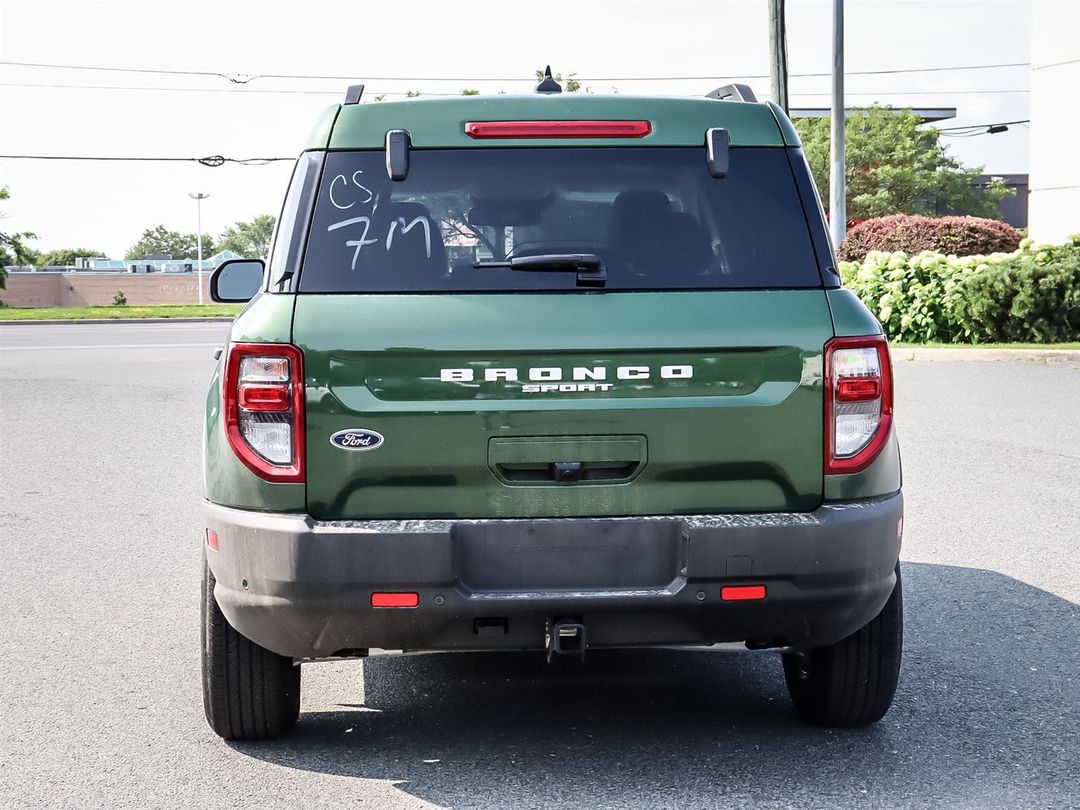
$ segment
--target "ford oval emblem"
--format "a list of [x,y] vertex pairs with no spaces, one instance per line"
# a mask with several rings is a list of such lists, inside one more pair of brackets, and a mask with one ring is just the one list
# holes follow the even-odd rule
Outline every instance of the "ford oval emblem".
[[384,438],[380,433],[362,428],[355,428],[338,431],[330,437],[330,443],[339,448],[346,450],[363,452],[375,449],[383,444]]

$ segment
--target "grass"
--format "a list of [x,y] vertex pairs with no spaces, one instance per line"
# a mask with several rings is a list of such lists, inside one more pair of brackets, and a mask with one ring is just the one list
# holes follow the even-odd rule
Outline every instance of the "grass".
[[133,306],[46,307],[40,308],[16,308],[6,307],[0,308],[0,321],[28,321],[61,319],[65,320],[106,319],[181,318],[235,316],[243,305],[223,304],[206,304],[202,305]]
[[895,343],[889,344],[895,348],[912,349],[935,348],[962,349],[1023,349],[1027,350],[1038,349],[1069,350],[1080,350],[1080,342],[1065,342],[1061,343],[994,343],[972,344],[938,343]]

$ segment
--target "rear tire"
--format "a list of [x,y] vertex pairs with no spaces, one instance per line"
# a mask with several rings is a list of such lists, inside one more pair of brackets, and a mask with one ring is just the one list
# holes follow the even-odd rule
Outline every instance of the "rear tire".
[[215,733],[228,740],[255,740],[279,736],[292,728],[299,716],[301,677],[300,665],[294,665],[292,659],[278,655],[250,641],[231,626],[221,611],[214,596],[215,578],[204,560],[204,573],[202,581],[202,671],[204,712],[208,723]]
[[804,718],[816,724],[834,727],[864,726],[878,721],[886,714],[892,702],[901,668],[903,628],[903,606],[900,568],[897,564],[895,587],[888,601],[877,617],[851,635],[834,644],[815,648],[804,654],[784,654],[783,665],[788,689],[796,709]]

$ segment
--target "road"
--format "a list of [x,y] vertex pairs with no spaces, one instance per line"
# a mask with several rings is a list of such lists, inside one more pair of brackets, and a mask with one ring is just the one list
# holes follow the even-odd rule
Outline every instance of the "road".
[[1063,363],[902,363],[896,371],[907,502],[904,561],[907,626],[904,673],[893,709],[882,723],[867,730],[829,731],[802,726],[792,714],[775,657],[665,651],[593,654],[584,665],[546,666],[541,655],[439,655],[305,666],[303,714],[294,736],[267,744],[228,745],[212,735],[202,717],[198,663],[198,605],[201,400],[225,324],[0,326],[0,537],[1,639],[0,805],[7,807],[582,807],[1080,807],[1080,425],[1080,369]]

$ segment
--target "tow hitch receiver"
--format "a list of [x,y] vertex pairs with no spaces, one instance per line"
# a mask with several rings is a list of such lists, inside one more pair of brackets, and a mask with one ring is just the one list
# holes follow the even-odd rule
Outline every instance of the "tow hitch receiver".
[[585,628],[583,624],[572,619],[553,620],[547,627],[546,632],[547,659],[549,663],[554,655],[579,655],[583,661],[587,645]]

